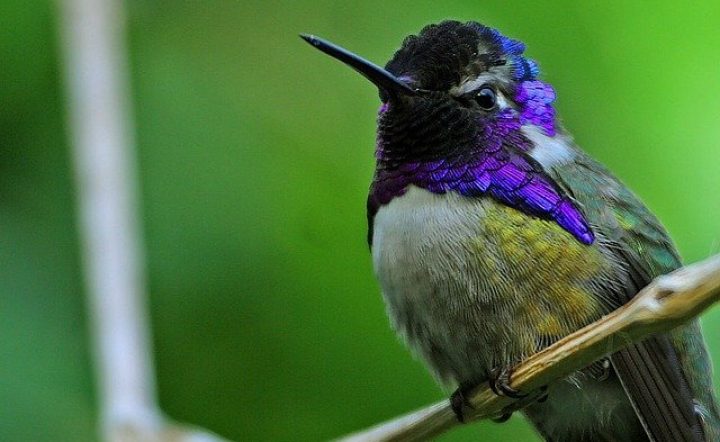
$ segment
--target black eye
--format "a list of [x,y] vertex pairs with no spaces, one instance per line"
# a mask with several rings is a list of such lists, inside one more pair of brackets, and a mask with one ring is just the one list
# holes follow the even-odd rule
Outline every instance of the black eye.
[[478,92],[475,97],[475,100],[482,109],[489,111],[495,108],[497,100],[495,92],[492,88],[488,86],[483,86]]

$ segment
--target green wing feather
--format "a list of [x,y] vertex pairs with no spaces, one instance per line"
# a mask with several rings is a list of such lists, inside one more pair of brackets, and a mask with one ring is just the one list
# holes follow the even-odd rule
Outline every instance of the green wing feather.
[[[610,356],[614,367],[648,433],[657,441],[699,440],[720,441],[720,419],[711,381],[711,366],[698,321],[694,321],[667,334],[654,337]],[[610,308],[624,304],[655,277],[673,270],[681,265],[676,249],[661,224],[642,202],[601,165],[578,151],[576,159],[571,163],[558,165],[547,172],[580,204],[594,229],[609,243],[618,262],[628,269],[623,292],[610,294],[618,303]]]

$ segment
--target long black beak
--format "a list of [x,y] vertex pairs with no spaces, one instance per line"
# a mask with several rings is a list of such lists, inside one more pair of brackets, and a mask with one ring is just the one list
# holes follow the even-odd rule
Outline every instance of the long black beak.
[[302,34],[299,36],[316,48],[351,67],[361,74],[386,93],[392,96],[415,95],[419,92],[397,77],[383,68],[341,47],[321,38],[312,35]]

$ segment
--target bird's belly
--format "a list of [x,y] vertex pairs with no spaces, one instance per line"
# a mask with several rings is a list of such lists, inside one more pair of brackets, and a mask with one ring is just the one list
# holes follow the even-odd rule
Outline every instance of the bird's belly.
[[[372,247],[374,268],[382,289],[389,315],[396,329],[414,351],[421,356],[440,380],[450,387],[462,382],[482,382],[492,369],[513,365],[541,348],[600,317],[607,308],[602,302],[602,291],[613,278],[609,259],[600,247],[583,245],[553,222],[540,220],[486,198],[467,198],[451,193],[439,195],[412,186],[403,197],[395,198],[375,215]],[[617,434],[634,435],[641,429],[614,373],[605,381],[595,379],[584,372],[573,377],[550,386],[549,399],[544,403],[532,405],[525,411],[541,432],[555,440],[592,440],[593,434],[604,434],[611,440],[631,440]],[[614,427],[621,428],[623,433],[616,433]]]
[[602,253],[577,241],[555,223],[535,218],[486,198],[468,198],[453,193],[436,194],[411,186],[404,196],[396,198],[378,211],[374,220],[373,263],[394,326],[415,352],[422,356],[440,380],[446,383],[478,381],[486,378],[491,369],[514,364],[551,342],[583,326],[601,315],[601,303],[591,293],[594,278],[602,277],[604,270]]

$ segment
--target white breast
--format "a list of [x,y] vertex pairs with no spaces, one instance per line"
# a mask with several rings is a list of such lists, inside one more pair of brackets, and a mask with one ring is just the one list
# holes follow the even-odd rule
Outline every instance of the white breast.
[[410,186],[405,195],[395,198],[388,204],[380,208],[375,217],[372,247],[374,268],[381,285],[387,296],[392,296],[399,290],[406,292],[421,291],[435,271],[443,271],[442,278],[446,280],[448,267],[469,259],[468,251],[462,247],[478,234],[484,210],[478,200],[463,197],[454,193],[436,194],[415,186]]
[[[485,200],[465,197],[452,193],[438,195],[412,185],[404,196],[394,199],[379,210],[375,217],[372,249],[374,268],[386,302],[389,315],[396,329],[406,340],[411,347],[425,359],[438,377],[444,380],[471,378],[479,367],[486,367],[488,351],[481,351],[485,341],[467,330],[478,328],[480,311],[476,308],[468,309],[470,305],[478,306],[480,297],[487,293],[487,287],[482,287],[485,281],[473,243],[481,229]],[[473,362],[461,361],[471,354]]]

